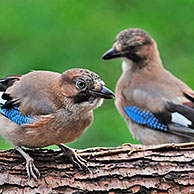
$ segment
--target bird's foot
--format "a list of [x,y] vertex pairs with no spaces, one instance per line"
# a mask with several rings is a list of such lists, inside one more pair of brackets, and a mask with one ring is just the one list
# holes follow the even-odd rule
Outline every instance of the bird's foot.
[[[31,157],[27,159],[26,160],[26,168],[27,174],[30,180],[31,176],[32,177],[37,181],[40,176],[40,173],[36,166],[34,165],[34,161]],[[36,175],[37,173],[37,177]]]
[[58,145],[61,149],[71,161],[73,164],[74,165],[80,169],[82,169],[82,170],[90,172],[90,171],[86,164],[88,162],[82,158],[77,154],[76,153],[75,151],[68,147],[62,144],[61,144],[59,145]]
[[21,155],[25,158],[26,162],[26,169],[29,180],[32,176],[36,182],[40,176],[40,173],[36,166],[34,164],[34,159],[32,158],[25,152],[24,151],[21,147],[17,146],[14,146],[17,151],[20,152]]

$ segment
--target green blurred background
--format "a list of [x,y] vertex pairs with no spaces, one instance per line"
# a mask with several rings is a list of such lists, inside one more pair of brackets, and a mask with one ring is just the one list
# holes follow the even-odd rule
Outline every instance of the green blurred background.
[[[117,60],[103,61],[100,59],[102,54],[111,47],[116,34],[123,29],[134,27],[145,29],[157,42],[165,68],[166,68],[194,89],[194,4],[193,0],[184,1],[180,0],[87,0],[10,0],[0,0],[0,76],[4,77],[8,75],[24,74],[32,70],[48,70],[62,72],[70,68],[80,67],[89,69],[99,74],[109,88],[114,89],[117,81],[121,73],[121,61]],[[105,100],[103,106],[93,112],[95,117],[94,122],[84,134],[76,141],[67,145],[76,148],[83,148],[97,146],[116,146],[127,142],[134,143],[139,142],[132,138],[124,121],[115,108],[113,100]],[[12,148],[11,144],[7,144],[0,138],[0,149]]]

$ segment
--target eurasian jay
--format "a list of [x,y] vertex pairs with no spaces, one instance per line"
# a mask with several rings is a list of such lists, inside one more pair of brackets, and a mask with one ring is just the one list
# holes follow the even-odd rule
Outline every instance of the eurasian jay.
[[78,167],[86,169],[85,161],[72,150],[62,144],[65,143],[71,142],[80,137],[93,121],[93,110],[99,107],[103,103],[103,99],[111,99],[114,97],[114,93],[107,88],[106,88],[104,83],[98,75],[86,69],[76,69],[71,69],[64,72],[62,74],[48,71],[34,71],[21,76],[13,76],[0,79],[0,133],[2,137],[12,144],[15,148],[26,159],[26,168],[28,176],[37,179],[40,175],[39,171],[35,165],[33,159],[20,147],[23,146],[29,148],[39,148],[51,145],[58,145],[72,161]]
[[179,143],[184,142],[194,141],[194,91],[184,83],[169,72],[163,68],[162,64],[156,43],[146,32],[140,29],[128,29],[119,33],[116,37],[113,47],[102,56],[102,59],[107,60],[115,58],[119,58],[123,60],[122,67],[122,74],[116,86],[116,99],[115,103],[117,108],[126,121],[129,129],[134,137],[143,144]]

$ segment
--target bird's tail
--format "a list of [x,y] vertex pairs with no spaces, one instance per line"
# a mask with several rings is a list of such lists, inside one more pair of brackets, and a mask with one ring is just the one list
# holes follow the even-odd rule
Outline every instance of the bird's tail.
[[19,80],[20,79],[18,78],[22,76],[10,76],[2,79],[0,79],[0,92],[5,92],[8,87],[12,86],[15,81]]

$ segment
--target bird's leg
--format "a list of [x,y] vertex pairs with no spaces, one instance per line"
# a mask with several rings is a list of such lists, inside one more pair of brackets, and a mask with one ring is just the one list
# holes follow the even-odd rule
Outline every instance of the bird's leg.
[[[27,174],[30,179],[31,175],[35,180],[38,180],[39,176],[40,178],[40,173],[39,171],[34,164],[34,159],[32,158],[25,152],[24,151],[21,147],[17,146],[14,146],[17,151],[25,158],[26,162],[26,168]],[[36,175],[37,173],[38,177]]]
[[60,144],[58,145],[61,150],[65,153],[72,162],[73,164],[74,165],[79,168],[82,169],[83,169],[90,172],[89,168],[86,165],[87,161],[82,158],[78,155],[76,153],[74,150],[62,144]]

